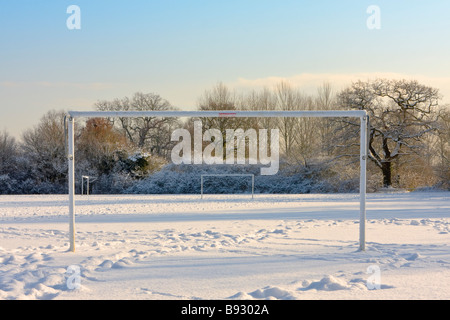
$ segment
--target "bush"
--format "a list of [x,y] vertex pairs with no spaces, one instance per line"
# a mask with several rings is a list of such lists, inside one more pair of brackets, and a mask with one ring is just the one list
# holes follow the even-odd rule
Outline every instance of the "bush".
[[[347,192],[354,192],[358,190],[355,186],[355,179],[349,179],[348,183],[344,183],[344,189],[341,184],[335,185],[325,176],[330,175],[330,170],[321,165],[305,167],[301,166],[282,166],[277,175],[263,176],[259,174],[261,166],[257,165],[190,165],[186,164],[180,165],[168,164],[159,171],[137,182],[125,191],[125,193],[142,194],[199,194],[201,190],[201,174],[254,174],[255,182],[255,193],[284,194]],[[251,177],[241,177],[225,176],[204,178],[204,193],[226,194],[251,192]],[[360,186],[356,182],[356,187]]]
[[8,174],[3,174],[5,175],[0,175],[0,194],[14,194],[18,193],[19,185],[17,181],[9,176]]

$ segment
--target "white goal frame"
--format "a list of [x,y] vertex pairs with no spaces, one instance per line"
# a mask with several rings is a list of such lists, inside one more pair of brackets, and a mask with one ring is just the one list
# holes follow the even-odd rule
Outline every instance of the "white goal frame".
[[360,118],[360,193],[359,250],[365,252],[365,234],[366,212],[366,173],[367,151],[367,132],[369,119],[366,110],[333,111],[228,111],[223,111],[69,111],[66,117],[67,131],[68,184],[69,202],[69,240],[70,244],[69,251],[75,252],[75,186],[74,127],[75,118],[84,118],[139,117],[173,117],[177,118],[190,117],[254,117],[258,118],[279,117],[309,117]]

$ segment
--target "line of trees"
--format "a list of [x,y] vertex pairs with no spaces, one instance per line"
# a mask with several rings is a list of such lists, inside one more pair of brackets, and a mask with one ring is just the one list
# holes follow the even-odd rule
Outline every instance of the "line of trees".
[[[370,191],[392,187],[412,189],[423,187],[450,189],[450,107],[440,104],[442,98],[437,90],[414,81],[381,79],[371,81],[358,81],[343,90],[335,92],[330,84],[324,84],[318,88],[316,94],[308,95],[286,82],[280,82],[274,87],[238,94],[220,82],[198,98],[198,110],[366,110],[370,116],[368,179]],[[169,138],[174,129],[183,127],[193,131],[193,119],[143,117],[133,118],[90,119],[76,122],[76,176],[87,175],[93,177],[92,191],[100,193],[120,193],[157,172],[170,162],[170,154],[175,143]],[[326,118],[209,118],[203,119],[203,129],[216,128],[225,134],[225,129],[279,129],[281,160],[279,174],[289,176],[302,172],[304,179],[310,179],[315,183],[327,181],[338,186],[334,190],[357,190],[359,170],[359,121],[348,119]],[[17,141],[6,132],[0,132],[0,194],[25,193],[65,193],[67,189],[67,163],[65,145],[64,111],[51,111],[44,115],[36,126],[24,132],[21,141]],[[109,101],[98,101],[94,106],[98,110],[177,110],[169,102],[156,94],[138,92],[131,97],[119,98]],[[348,184],[348,188],[342,188],[342,184]]]

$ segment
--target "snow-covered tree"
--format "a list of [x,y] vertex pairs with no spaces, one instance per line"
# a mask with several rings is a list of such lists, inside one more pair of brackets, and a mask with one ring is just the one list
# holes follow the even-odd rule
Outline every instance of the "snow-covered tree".
[[[170,140],[170,132],[173,126],[177,124],[177,119],[173,118],[149,117],[136,117],[134,118],[120,117],[117,119],[110,119],[110,121],[121,129],[130,142],[138,148],[146,150],[155,155],[164,157],[169,156],[172,144]],[[171,103],[157,94],[136,92],[131,98],[127,97],[120,99],[115,99],[111,101],[97,101],[96,106],[97,110],[104,111],[161,111],[174,110],[177,109],[170,104]]]
[[42,184],[48,186],[53,185],[56,189],[54,190],[50,187],[45,187],[46,192],[57,192],[61,190],[60,186],[64,186],[67,174],[67,160],[65,154],[65,142],[64,121],[65,113],[62,111],[49,111],[41,118],[39,122],[34,128],[26,130],[23,135],[23,140],[22,147],[23,155],[27,160],[30,171],[29,176],[37,185]]
[[[383,176],[383,187],[392,187],[392,167],[393,161],[402,155],[415,152],[421,148],[421,138],[437,128],[438,110],[440,96],[437,89],[423,85],[414,80],[394,80],[378,79],[373,81],[358,81],[348,88],[343,90],[338,96],[340,107],[344,109],[351,109],[366,110],[370,118],[370,131],[368,139],[369,157],[381,171]],[[355,145],[359,143],[353,139],[359,136],[359,122],[350,119],[341,121],[342,125],[339,129],[339,134],[335,144],[347,147],[351,146],[350,140]]]
[[441,187],[450,190],[450,106],[447,106],[443,111],[439,120],[439,124],[435,148],[437,156],[436,174],[441,185]]
[[14,137],[10,135],[5,131],[0,133],[0,174],[8,174],[15,170],[16,170],[16,158],[18,154],[18,145]]
[[18,179],[20,175],[19,168],[19,163],[18,159],[19,155],[19,146],[14,137],[8,134],[9,133],[5,131],[0,133],[0,194],[7,194],[20,193],[18,189],[19,185]]

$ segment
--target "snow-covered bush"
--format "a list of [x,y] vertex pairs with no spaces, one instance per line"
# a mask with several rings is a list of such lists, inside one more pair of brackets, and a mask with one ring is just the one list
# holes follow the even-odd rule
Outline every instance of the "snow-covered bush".
[[[324,167],[320,165],[308,167],[287,165],[280,167],[280,171],[275,175],[260,175],[260,165],[190,165],[186,164],[180,165],[168,164],[159,171],[136,183],[125,191],[126,193],[145,194],[197,194],[201,192],[201,174],[254,174],[255,182],[255,193],[279,193],[284,194],[307,193],[352,192],[356,191],[353,180],[349,180],[344,189],[339,189],[324,176]],[[251,193],[251,177],[239,176],[226,176],[222,177],[204,177],[204,193],[226,194],[235,193]]]
[[133,180],[128,174],[117,172],[106,175],[102,175],[95,180],[93,182],[90,186],[91,190],[91,193],[100,194],[121,194],[133,184]]
[[18,181],[12,178],[7,174],[3,174],[5,175],[0,175],[0,194],[13,194],[17,193],[18,187]]

